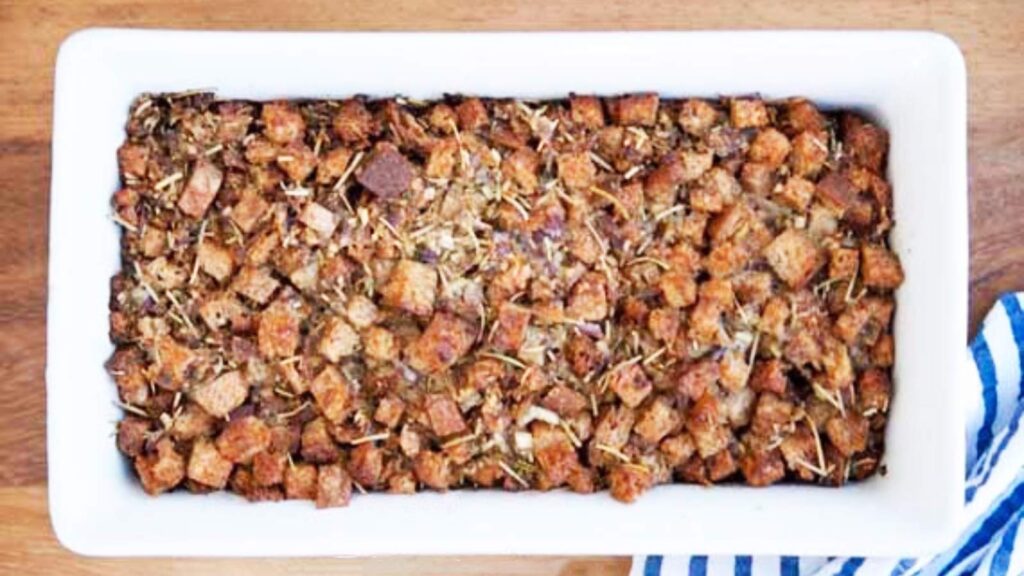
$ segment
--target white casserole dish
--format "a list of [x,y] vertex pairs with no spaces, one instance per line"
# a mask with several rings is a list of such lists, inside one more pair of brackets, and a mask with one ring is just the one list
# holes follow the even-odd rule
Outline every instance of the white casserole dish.
[[[949,39],[928,32],[546,33],[227,33],[95,29],[75,33],[61,46],[56,69],[51,205],[47,383],[50,510],[57,538],[72,551],[93,555],[299,556],[306,555],[425,553],[572,554],[693,553],[915,555],[944,545],[956,531],[962,501],[965,451],[960,390],[965,368],[968,268],[965,69],[961,54]],[[894,187],[896,226],[893,241],[907,276],[897,295],[895,393],[887,436],[887,474],[840,490],[793,485],[767,488],[658,486],[630,506],[602,494],[472,492],[356,497],[349,508],[318,511],[308,502],[252,504],[229,494],[149,497],[142,492],[112,439],[116,390],[102,366],[113,349],[107,337],[109,278],[119,267],[118,228],[110,219],[109,199],[118,184],[116,154],[131,99],[142,91],[175,91],[211,87],[222,97],[254,98],[343,96],[355,93],[436,97],[446,92],[519,97],[563,97],[570,91],[605,94],[655,90],[666,96],[760,93],[769,99],[801,94],[826,105],[861,108],[891,130],[889,176]]]

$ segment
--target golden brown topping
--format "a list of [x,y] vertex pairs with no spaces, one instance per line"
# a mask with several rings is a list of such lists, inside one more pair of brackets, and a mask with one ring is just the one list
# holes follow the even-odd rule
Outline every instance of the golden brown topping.
[[353,98],[341,101],[219,102],[207,95],[146,96],[137,101],[117,158],[121,182],[112,199],[112,218],[122,231],[122,269],[111,281],[110,334],[116,349],[107,365],[126,416],[117,429],[117,447],[131,458],[146,491],[229,489],[252,501],[301,498],[326,506],[345,505],[352,492],[466,488],[606,490],[623,501],[665,482],[740,482],[760,486],[786,481],[840,484],[878,470],[892,391],[894,293],[905,275],[885,236],[892,227],[892,190],[884,178],[888,139],[884,129],[855,114],[823,112],[802,98],[770,103],[757,97],[671,100],[648,93],[535,101],[451,96],[442,101]]

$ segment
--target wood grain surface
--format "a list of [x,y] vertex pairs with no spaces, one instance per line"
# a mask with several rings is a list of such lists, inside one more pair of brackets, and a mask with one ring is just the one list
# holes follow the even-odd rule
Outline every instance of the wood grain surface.
[[553,558],[535,557],[318,559],[312,560],[102,560],[76,557],[62,548],[51,534],[46,502],[44,365],[48,203],[53,65],[58,44],[73,30],[95,26],[132,26],[157,28],[333,30],[416,29],[459,30],[843,28],[931,29],[950,35],[964,51],[969,77],[971,224],[971,331],[1001,291],[1024,289],[1024,27],[1024,2],[1013,0],[820,1],[794,0],[759,3],[741,0],[687,2],[668,0],[602,1],[412,0],[298,0],[287,2],[268,0],[181,0],[159,3],[132,0],[0,2],[0,324],[0,573],[122,574],[319,573],[446,574],[626,574],[630,562],[625,558]]

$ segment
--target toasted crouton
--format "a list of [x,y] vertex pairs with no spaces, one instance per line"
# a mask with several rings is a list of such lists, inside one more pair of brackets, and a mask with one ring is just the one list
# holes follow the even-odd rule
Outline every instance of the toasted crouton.
[[600,99],[594,96],[586,96],[572,95],[569,99],[570,103],[571,117],[572,121],[577,124],[586,128],[599,128],[605,125],[605,119]]
[[443,394],[432,394],[426,398],[426,409],[432,428],[438,436],[443,437],[460,433],[466,430],[466,426],[458,407],[452,398]]
[[191,398],[212,416],[219,418],[223,418],[244,402],[248,394],[249,386],[239,369],[222,374],[207,384],[193,388],[190,394]]
[[338,218],[334,213],[316,202],[309,202],[299,215],[299,221],[318,234],[320,238],[329,238],[338,224]]
[[563,384],[559,384],[551,388],[542,400],[542,405],[558,414],[563,418],[570,417],[578,413],[587,408],[588,403],[585,397],[579,392]]
[[154,367],[156,371],[155,384],[165,389],[177,391],[183,388],[188,381],[199,359],[196,353],[189,348],[179,343],[170,336],[163,335],[156,337],[155,346],[155,354],[159,361]]
[[835,416],[826,423],[825,430],[830,441],[843,456],[850,457],[864,450],[867,446],[867,438],[869,430],[869,422],[860,414],[849,410],[845,416]]
[[272,451],[259,452],[253,459],[252,468],[254,482],[260,486],[271,486],[283,483],[285,469],[288,465],[288,459],[286,454]]
[[193,444],[192,452],[188,463],[187,474],[189,479],[212,488],[221,489],[226,485],[233,468],[232,462],[221,456],[212,442],[204,438]]
[[651,393],[653,386],[641,367],[634,363],[615,370],[608,377],[608,387],[617,394],[624,404],[632,408],[636,407]]
[[792,148],[788,138],[781,132],[773,128],[769,128],[760,131],[751,143],[748,153],[749,158],[755,162],[763,163],[773,168],[777,168],[784,163]]
[[165,257],[162,256],[146,264],[144,277],[150,280],[151,284],[156,288],[164,290],[179,288],[183,286],[188,278],[188,273],[184,268],[172,262]]
[[607,350],[602,351],[589,336],[579,334],[572,334],[565,345],[564,353],[571,369],[577,376],[583,376],[596,369],[606,361]]
[[889,290],[894,290],[902,284],[904,277],[903,271],[899,261],[893,253],[883,247],[874,245],[863,245],[861,251],[861,273],[864,285],[873,288]]
[[876,366],[882,368],[888,368],[892,366],[894,362],[894,340],[891,334],[882,334],[872,347],[870,352],[871,358],[871,362]]
[[458,317],[444,312],[435,314],[425,330],[419,338],[406,348],[406,357],[411,368],[422,373],[434,373],[448,368],[468,352],[476,336],[475,327]]
[[229,278],[232,274],[234,269],[234,259],[231,251],[213,242],[204,242],[199,245],[197,252],[197,256],[200,269],[214,278],[219,282],[223,282]]
[[823,134],[814,132],[804,132],[795,137],[792,143],[792,151],[790,155],[790,164],[794,176],[810,178],[816,176],[824,165],[828,157],[828,144]]
[[680,312],[676,309],[667,307],[665,308],[659,308],[651,311],[648,317],[648,328],[653,336],[662,342],[669,343],[673,341],[677,335],[681,324]]
[[399,398],[395,396],[385,396],[378,404],[373,417],[375,421],[390,429],[396,427],[404,414],[405,408],[405,403]]
[[201,304],[199,310],[200,315],[206,325],[212,330],[217,330],[229,324],[236,325],[244,321],[246,309],[233,295],[225,293],[215,295]]
[[286,468],[284,474],[284,484],[286,497],[289,499],[296,499],[315,500],[317,496],[317,467],[313,465],[304,463],[298,463]]
[[703,396],[707,390],[714,386],[719,379],[721,371],[719,363],[709,359],[705,359],[679,368],[676,374],[675,387],[680,396],[692,400],[697,400]]
[[463,99],[454,109],[458,120],[458,125],[461,130],[468,131],[473,131],[487,126],[489,120],[488,113],[482,102],[479,98],[472,97]]
[[581,190],[586,189],[593,184],[596,174],[596,168],[588,154],[584,152],[560,154],[557,158],[557,166],[558,176],[566,187],[572,190]]
[[613,405],[602,414],[595,428],[591,446],[601,445],[612,448],[621,448],[628,442],[636,417],[635,410],[624,405]]
[[826,207],[836,215],[840,217],[854,204],[857,192],[847,175],[840,172],[831,172],[818,181],[815,190],[815,195],[822,203]]
[[133,458],[143,453],[150,431],[151,425],[151,421],[147,419],[131,416],[127,416],[117,424],[117,447],[124,454]]
[[777,359],[757,361],[750,376],[749,385],[753,390],[760,392],[771,392],[778,395],[785,395],[788,382],[783,363]]
[[441,179],[450,178],[453,174],[455,168],[459,161],[459,143],[454,137],[449,137],[441,140],[432,148],[427,158],[424,168],[424,174],[427,178],[436,179]]
[[696,99],[691,99],[684,102],[680,108],[678,119],[679,126],[689,134],[693,136],[701,136],[707,133],[715,123],[717,116],[717,111],[712,105],[705,101]]
[[684,463],[695,453],[696,449],[692,438],[687,432],[668,437],[661,441],[658,448],[658,452],[664,457],[666,465],[674,468]]
[[621,502],[628,503],[635,501],[638,496],[652,486],[653,482],[651,473],[643,468],[620,465],[613,468],[609,474],[610,491],[613,498]]
[[803,98],[797,98],[789,101],[786,106],[786,123],[793,133],[798,133],[807,131],[819,133],[825,130],[826,126],[826,120],[814,104]]
[[854,162],[877,173],[881,173],[884,167],[888,145],[888,135],[885,130],[873,124],[862,122],[848,122],[843,141],[844,149],[848,151]]
[[277,301],[263,311],[259,318],[258,333],[258,344],[260,353],[266,358],[284,358],[294,355],[300,341],[300,318],[298,312],[290,302],[284,301]]
[[191,175],[178,201],[178,207],[182,213],[197,219],[203,216],[219,191],[224,177],[223,171],[211,162],[204,158],[197,161],[193,166]]
[[725,420],[720,402],[715,395],[706,392],[690,408],[687,414],[686,427],[693,438],[697,451],[703,459],[710,457],[727,447],[732,438],[730,430],[725,424]]
[[606,278],[603,274],[596,272],[587,272],[573,286],[570,292],[566,309],[566,314],[571,318],[589,321],[601,321],[609,314],[609,305],[606,290]]
[[276,162],[278,166],[289,178],[294,184],[302,184],[306,179],[317,168],[317,158],[309,147],[300,142],[294,142],[281,149],[281,153],[276,158]]
[[221,455],[233,462],[245,464],[249,463],[254,456],[268,447],[271,440],[271,435],[268,426],[261,420],[253,416],[247,416],[242,418],[232,420],[216,440],[216,446]]
[[272,275],[269,269],[263,268],[244,267],[239,271],[231,285],[232,290],[259,304],[265,304],[277,289],[280,284]]
[[304,461],[312,463],[331,463],[337,461],[339,454],[339,450],[330,434],[327,421],[322,418],[316,418],[303,425],[300,437],[300,453]]
[[348,472],[354,481],[365,487],[375,487],[379,482],[383,470],[384,450],[368,442],[359,445],[352,449],[347,467]]
[[659,95],[652,93],[628,95],[613,99],[608,102],[610,115],[614,123],[623,126],[653,126],[656,121],[659,102]]
[[316,497],[316,508],[343,507],[348,505],[351,497],[352,489],[351,479],[346,471],[338,464],[320,465],[317,476]]
[[720,167],[714,167],[704,174],[698,182],[697,187],[690,190],[690,204],[694,209],[710,213],[717,213],[722,211],[726,205],[733,203],[738,195],[742,192],[742,187],[734,176]]
[[145,177],[147,164],[149,157],[149,148],[145,145],[126,142],[118,149],[117,154],[119,165],[122,175],[140,178]]
[[778,451],[773,450],[768,452],[761,452],[749,451],[739,458],[739,467],[748,485],[753,486],[768,486],[785,478],[785,465]]
[[290,103],[283,102],[279,103],[268,103],[263,106],[261,116],[264,126],[264,134],[269,140],[278,144],[287,144],[301,139],[305,130],[305,122],[300,112]]
[[450,463],[447,457],[439,453],[425,450],[419,452],[413,459],[413,470],[419,482],[435,490],[445,491],[451,483]]
[[514,151],[504,158],[502,164],[502,173],[516,183],[524,194],[529,195],[534,193],[538,184],[538,177],[537,173],[540,167],[541,158],[538,153],[528,148],[522,148]]
[[763,101],[759,99],[734,99],[730,101],[730,119],[733,126],[740,129],[747,128],[758,128],[769,124],[769,117],[767,109]]
[[185,477],[185,461],[177,451],[174,444],[170,439],[164,438],[157,443],[155,452],[135,457],[134,466],[138,474],[144,490],[149,494],[154,496],[172,489],[180,483]]
[[386,305],[401,309],[418,316],[429,316],[433,311],[437,290],[438,275],[435,269],[428,265],[410,260],[401,260],[395,265],[387,282],[381,289],[382,302]]
[[341,140],[345,144],[350,146],[354,145],[361,146],[365,145],[370,136],[376,132],[376,127],[372,116],[361,101],[353,98],[342,102],[332,120],[332,127],[334,132]]
[[397,198],[405,193],[409,188],[416,175],[415,166],[400,152],[391,145],[377,147],[367,160],[363,162],[361,170],[357,174],[356,179],[363,187],[380,198],[385,199]]
[[856,386],[858,402],[863,411],[872,410],[883,413],[888,410],[891,396],[891,382],[887,372],[873,368],[862,373],[858,379]]
[[645,410],[641,411],[634,427],[634,432],[647,444],[653,445],[659,442],[679,425],[681,420],[678,412],[664,398],[656,398]]
[[814,196],[815,188],[815,184],[799,176],[793,176],[788,179],[782,187],[775,195],[782,204],[798,212],[806,212]]
[[682,308],[690,306],[696,301],[697,295],[697,286],[692,276],[683,272],[671,271],[663,273],[658,283],[663,298],[668,305],[674,308]]
[[316,376],[310,385],[310,389],[324,417],[333,423],[340,423],[346,418],[353,408],[352,403],[352,393],[345,377],[335,367],[328,365]]
[[318,346],[319,353],[332,362],[337,363],[341,358],[350,356],[358,350],[360,345],[360,336],[346,321],[338,317],[331,317],[326,321]]
[[739,178],[741,185],[745,191],[760,196],[767,196],[774,188],[776,181],[776,171],[770,166],[763,163],[750,161],[745,163],[741,169]]
[[319,184],[328,184],[333,183],[345,173],[353,156],[352,150],[345,147],[338,147],[330,150],[319,160],[316,170],[316,182]]
[[499,307],[497,321],[497,329],[492,336],[492,342],[497,349],[505,351],[515,351],[522,345],[531,316],[530,309],[506,302]]
[[829,279],[852,279],[858,270],[860,256],[858,250],[851,248],[844,248],[838,247],[830,250],[829,265]]
[[399,349],[395,336],[392,332],[384,328],[373,326],[366,329],[362,337],[363,344],[367,357],[375,360],[386,361],[394,360],[398,357]]
[[542,422],[536,422],[531,427],[533,451],[539,466],[553,486],[558,486],[563,484],[567,481],[570,474],[580,465],[576,451],[566,434],[558,427]]
[[794,229],[787,229],[770,243],[764,251],[766,259],[778,276],[792,288],[803,288],[825,263],[825,259],[815,242],[804,233]]

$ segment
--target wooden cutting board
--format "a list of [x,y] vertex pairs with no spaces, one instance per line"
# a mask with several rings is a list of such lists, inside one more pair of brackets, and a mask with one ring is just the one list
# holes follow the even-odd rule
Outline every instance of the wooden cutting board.
[[57,544],[50,527],[46,499],[45,415],[44,370],[48,200],[53,66],[58,43],[72,31],[93,25],[209,29],[365,30],[388,29],[517,29],[521,30],[608,29],[880,28],[929,29],[946,33],[959,44],[967,60],[970,97],[971,272],[971,331],[1001,291],[1024,289],[1024,38],[1024,2],[1011,0],[815,2],[811,0],[784,0],[770,4],[736,0],[685,2],[669,0],[606,1],[410,0],[297,0],[285,3],[271,0],[179,0],[157,4],[142,0],[56,1],[47,2],[0,0],[0,215],[0,419],[0,573],[121,574],[216,574],[231,573],[362,574],[627,574],[629,559],[539,557],[314,559],[310,560],[99,560],[76,557]]

